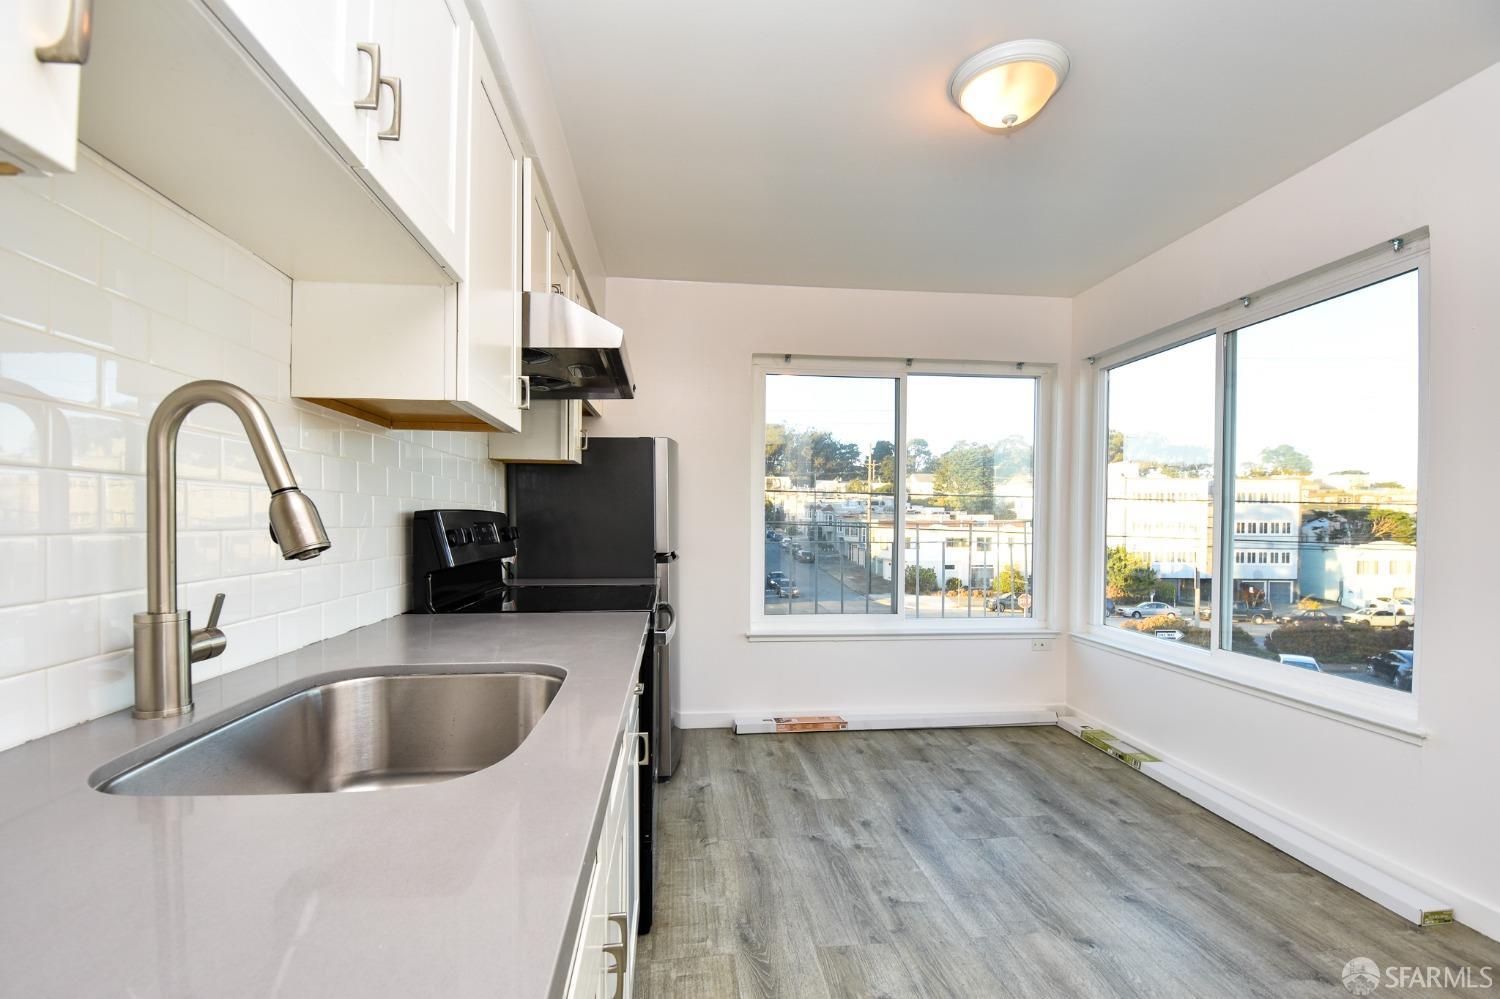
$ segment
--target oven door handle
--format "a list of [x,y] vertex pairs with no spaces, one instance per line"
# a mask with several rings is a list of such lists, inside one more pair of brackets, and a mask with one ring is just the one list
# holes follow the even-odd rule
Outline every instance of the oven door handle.
[[[664,601],[659,603],[656,608],[657,626],[654,631],[654,640],[656,645],[667,645],[674,639],[677,624],[675,610],[670,603]],[[661,624],[663,615],[665,615],[666,622],[664,628]]]

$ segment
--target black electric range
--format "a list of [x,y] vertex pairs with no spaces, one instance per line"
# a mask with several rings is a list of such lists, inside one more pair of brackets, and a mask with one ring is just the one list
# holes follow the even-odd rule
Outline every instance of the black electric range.
[[[415,511],[412,522],[411,614],[568,613],[631,611],[651,613],[654,639],[646,643],[640,670],[640,730],[649,733],[649,746],[661,746],[657,706],[661,687],[660,650],[676,628],[670,608],[658,600],[658,582],[650,579],[638,581],[574,579],[547,582],[511,579],[509,558],[515,554],[516,533],[505,514],[492,511],[447,509]],[[637,924],[639,933],[648,933],[652,923],[654,891],[654,851],[658,766],[655,752],[650,752],[640,782],[640,913]]]

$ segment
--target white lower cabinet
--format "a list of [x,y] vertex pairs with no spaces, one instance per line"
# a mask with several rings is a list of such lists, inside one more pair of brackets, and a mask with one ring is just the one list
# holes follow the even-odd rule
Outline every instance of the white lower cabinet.
[[638,726],[638,704],[633,704],[610,791],[605,820],[598,843],[565,996],[569,999],[628,999],[632,996],[639,910],[638,785],[645,747]]
[[535,401],[526,413],[521,432],[490,434],[489,455],[494,460],[521,463],[582,463],[588,437],[583,420],[583,400]]

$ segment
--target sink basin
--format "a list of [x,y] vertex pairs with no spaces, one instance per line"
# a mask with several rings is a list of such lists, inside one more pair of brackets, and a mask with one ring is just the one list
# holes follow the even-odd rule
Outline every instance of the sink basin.
[[141,749],[97,770],[89,782],[101,792],[130,795],[241,795],[371,791],[444,781],[489,767],[515,751],[539,721],[562,684],[560,677],[534,672],[454,672],[356,676],[323,683],[288,694],[269,703],[249,702],[245,713],[227,719],[179,741],[141,760]]

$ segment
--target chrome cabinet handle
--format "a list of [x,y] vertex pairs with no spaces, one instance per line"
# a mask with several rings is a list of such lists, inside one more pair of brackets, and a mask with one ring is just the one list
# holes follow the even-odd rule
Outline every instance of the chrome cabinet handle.
[[580,451],[587,451],[589,447],[589,431],[585,428],[580,428],[580,435],[581,440]]
[[552,283],[550,286],[552,293],[562,293],[562,287],[560,283]]
[[354,101],[354,108],[364,110],[378,110],[380,82],[380,66],[381,62],[380,47],[378,43],[357,43],[357,50],[369,56],[370,62],[370,71],[368,92],[364,96]]
[[67,24],[59,39],[50,45],[37,47],[34,51],[38,61],[45,63],[72,64],[84,65],[89,57],[91,45],[93,0],[69,0]]
[[392,92],[394,101],[393,112],[389,128],[376,134],[379,140],[399,141],[401,134],[402,100],[401,81],[400,77],[387,77],[381,76],[379,80],[379,85],[389,87]]
[[518,404],[518,409],[523,410],[530,410],[532,401],[531,392],[531,385],[529,376],[522,375],[518,376],[521,387],[521,400]]
[[638,739],[637,745],[638,749],[637,757],[633,764],[640,766],[648,765],[650,761],[650,741],[649,732],[640,732],[635,734]]

